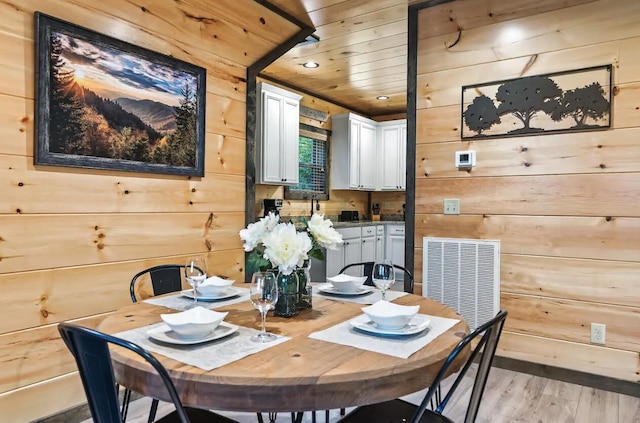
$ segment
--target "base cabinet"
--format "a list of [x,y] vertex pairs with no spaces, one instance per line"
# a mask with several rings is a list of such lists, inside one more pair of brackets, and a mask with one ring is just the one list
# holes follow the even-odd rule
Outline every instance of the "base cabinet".
[[[362,257],[361,236],[361,227],[354,227],[352,228],[340,228],[336,230],[342,235],[343,242],[337,250],[327,250],[326,257],[326,275],[330,277],[339,274],[340,270],[347,264],[360,262]],[[347,274],[357,275],[357,269],[350,269]]]
[[[385,257],[385,251],[384,247],[385,239],[385,229],[384,225],[373,225],[369,226],[346,228],[340,228],[336,230],[343,236],[343,243],[338,250],[327,250],[325,254],[326,260],[326,276],[334,276],[338,274],[342,268],[348,264],[369,261],[374,262]],[[362,276],[362,268],[355,267],[346,271],[345,273],[354,276]]]
[[[405,229],[404,225],[390,225],[385,229],[387,230],[386,243],[386,257],[391,260],[393,264],[399,265],[404,267],[405,239]],[[404,280],[404,272],[396,270],[396,280],[399,281]]]

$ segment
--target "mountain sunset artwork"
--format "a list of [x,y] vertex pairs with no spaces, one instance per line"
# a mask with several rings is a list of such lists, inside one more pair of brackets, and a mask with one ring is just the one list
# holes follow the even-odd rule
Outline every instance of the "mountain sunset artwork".
[[48,52],[49,67],[48,106],[48,152],[53,155],[80,156],[89,160],[115,160],[173,167],[195,168],[198,164],[197,140],[204,130],[198,127],[198,114],[203,108],[197,95],[202,92],[197,73],[171,66],[162,61],[151,61],[145,56],[120,49],[103,41],[105,36],[94,42],[83,36],[75,36],[68,31],[54,29],[50,33]]

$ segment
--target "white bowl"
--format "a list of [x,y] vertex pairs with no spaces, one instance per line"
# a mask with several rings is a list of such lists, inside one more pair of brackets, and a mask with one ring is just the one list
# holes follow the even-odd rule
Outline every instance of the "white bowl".
[[331,277],[326,278],[333,286],[337,291],[342,292],[357,292],[362,285],[366,282],[368,276],[357,277],[359,276],[352,276],[344,274],[338,274],[338,275]]
[[176,333],[180,336],[186,338],[198,338],[206,336],[216,329],[229,312],[218,312],[199,306],[182,312],[169,314],[161,314],[162,320]]
[[419,309],[419,305],[413,306],[405,306],[392,303],[387,301],[381,300],[370,306],[362,308],[362,310],[378,327],[388,329],[400,329],[410,322],[412,318],[416,315]]
[[234,280],[228,280],[215,276],[213,276],[206,279],[198,288],[198,292],[204,295],[215,296],[223,295],[226,290],[234,283]]

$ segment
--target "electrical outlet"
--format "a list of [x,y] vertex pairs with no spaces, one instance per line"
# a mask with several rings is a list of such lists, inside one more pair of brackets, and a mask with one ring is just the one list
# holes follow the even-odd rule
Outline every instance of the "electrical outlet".
[[605,344],[606,334],[606,325],[597,323],[591,323],[591,343],[600,344]]
[[459,215],[460,213],[460,200],[458,199],[444,199],[443,201],[444,207],[444,211],[443,211],[445,215]]

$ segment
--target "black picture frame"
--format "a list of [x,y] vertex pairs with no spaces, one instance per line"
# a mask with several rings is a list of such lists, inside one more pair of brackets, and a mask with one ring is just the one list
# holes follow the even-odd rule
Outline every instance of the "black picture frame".
[[578,69],[463,86],[462,90],[461,113],[461,140],[480,139],[491,137],[507,137],[551,134],[549,133],[603,130],[611,128],[612,72],[612,64]]
[[206,87],[206,69],[93,31],[39,12],[35,12],[35,48],[36,126],[34,164],[204,177]]

